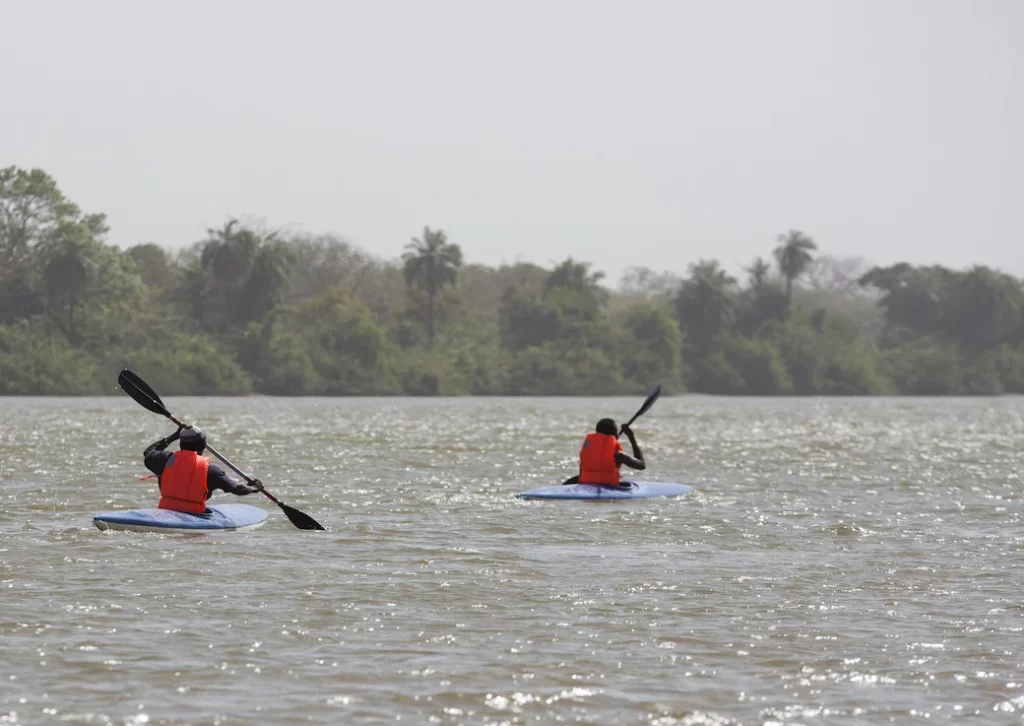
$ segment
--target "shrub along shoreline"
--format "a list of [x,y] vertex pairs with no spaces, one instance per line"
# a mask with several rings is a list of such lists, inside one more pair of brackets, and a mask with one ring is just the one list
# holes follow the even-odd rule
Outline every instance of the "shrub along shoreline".
[[569,259],[549,269],[528,263],[497,267],[464,263],[462,249],[439,230],[427,228],[410,241],[401,260],[380,260],[334,235],[280,234],[232,220],[176,253],[147,242],[123,251],[107,243],[104,215],[82,213],[44,171],[11,167],[0,170],[0,395],[99,395],[111,393],[118,370],[130,366],[165,395],[373,396],[378,395],[643,395],[659,381],[666,391],[732,395],[990,395],[1024,393],[1024,281],[985,266],[956,271],[937,265],[872,267],[860,260],[821,255],[814,240],[797,230],[780,235],[737,281],[715,260],[700,259],[681,274],[630,267],[617,289],[608,289],[589,263]]

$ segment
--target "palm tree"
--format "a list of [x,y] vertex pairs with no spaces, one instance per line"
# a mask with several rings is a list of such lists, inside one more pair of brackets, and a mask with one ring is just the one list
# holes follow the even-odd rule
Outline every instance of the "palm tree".
[[274,233],[264,233],[238,224],[238,220],[232,219],[220,229],[208,229],[208,238],[201,245],[200,266],[212,274],[208,303],[218,307],[213,315],[203,315],[209,321],[218,321],[221,326],[229,324],[244,324],[261,318],[282,300],[289,284],[289,274],[294,255],[290,247]]
[[720,267],[717,261],[701,260],[689,268],[690,275],[682,284],[676,296],[675,305],[680,325],[685,332],[684,343],[700,356],[706,355],[710,350],[713,339],[731,326],[735,318],[736,294],[736,280]]
[[240,313],[243,322],[261,319],[282,301],[289,284],[289,275],[295,256],[290,246],[272,234],[262,238],[252,262],[251,269],[242,291],[241,298],[244,308]]
[[207,229],[208,238],[202,245],[201,259],[203,266],[212,269],[215,279],[220,283],[232,286],[240,284],[248,275],[260,244],[259,235],[244,227],[236,229],[239,220],[232,219],[219,230]]
[[774,250],[774,255],[778,264],[780,272],[786,281],[786,291],[787,305],[792,299],[792,282],[802,275],[813,258],[811,251],[816,250],[817,246],[812,238],[799,231],[792,230],[787,234],[780,235],[776,238],[780,245]]
[[744,270],[748,273],[749,279],[749,287],[756,291],[763,287],[767,280],[771,269],[769,263],[759,256]]
[[422,239],[412,238],[411,242],[407,244],[402,258],[404,262],[404,275],[407,285],[423,290],[427,294],[426,326],[429,345],[433,345],[435,334],[434,327],[436,296],[445,285],[454,285],[458,269],[462,263],[462,253],[459,246],[447,242],[447,237],[443,230],[433,231],[425,227]]

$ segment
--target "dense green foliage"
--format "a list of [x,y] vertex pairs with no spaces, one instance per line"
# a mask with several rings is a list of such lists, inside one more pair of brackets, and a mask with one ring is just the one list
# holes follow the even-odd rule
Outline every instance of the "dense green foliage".
[[737,395],[980,394],[1024,393],[1024,287],[1021,280],[981,266],[964,271],[904,264],[870,269],[858,261],[816,256],[817,243],[799,230],[778,236],[772,265],[758,257],[740,282],[714,260],[699,260],[682,276],[640,268],[627,269],[617,291],[609,290],[588,263],[568,259],[550,270],[526,263],[496,268],[463,263],[462,249],[439,230],[426,229],[408,244],[400,261],[378,260],[335,237],[275,234],[232,220],[176,254],[150,243],[122,250],[105,243],[105,217],[82,213],[42,170],[0,169],[0,394],[78,394],[111,392],[118,369],[128,365],[167,394],[375,395],[498,394],[516,395],[645,393],[657,382],[667,390]]

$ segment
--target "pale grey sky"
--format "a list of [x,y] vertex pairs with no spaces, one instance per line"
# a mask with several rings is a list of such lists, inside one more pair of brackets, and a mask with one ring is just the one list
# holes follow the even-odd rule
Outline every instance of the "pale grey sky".
[[624,0],[410,1],[211,0],[168,3],[137,0],[3,0],[0,4],[0,166],[43,167],[84,210],[109,215],[112,241],[124,247],[145,240],[176,247],[196,240],[231,216],[261,217],[269,226],[338,233],[371,253],[392,258],[426,225],[446,230],[470,261],[492,264],[519,258],[546,265],[570,255],[591,262],[614,278],[629,263],[680,272],[699,257],[715,257],[733,269],[774,248],[776,235],[796,227],[815,237],[823,252],[884,263],[988,264],[1024,276],[1024,0]]

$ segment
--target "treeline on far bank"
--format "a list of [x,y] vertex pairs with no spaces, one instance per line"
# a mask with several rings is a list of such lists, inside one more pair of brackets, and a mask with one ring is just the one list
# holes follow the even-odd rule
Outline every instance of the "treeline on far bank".
[[1024,394],[1024,286],[1020,279],[982,266],[959,272],[939,266],[899,265],[869,268],[860,261],[819,255],[813,239],[797,231],[783,235],[736,280],[714,260],[699,259],[682,275],[631,267],[616,290],[609,290],[588,263],[568,259],[549,270],[529,263],[495,267],[464,263],[461,247],[439,230],[424,229],[398,261],[380,260],[331,235],[281,234],[231,221],[176,254],[150,243],[122,250],[106,243],[105,217],[80,211],[43,170],[0,169],[0,394],[92,394],[112,392],[117,371],[127,365],[167,394],[388,395],[581,395],[642,394],[659,381],[668,391],[739,395]]

